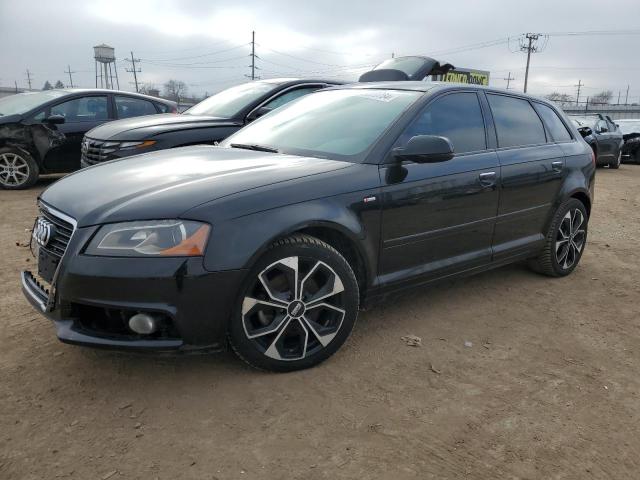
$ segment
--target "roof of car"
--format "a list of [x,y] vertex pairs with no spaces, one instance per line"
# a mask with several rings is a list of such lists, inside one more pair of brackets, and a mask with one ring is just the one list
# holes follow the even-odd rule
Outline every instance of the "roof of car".
[[137,97],[143,98],[155,101],[164,102],[166,103],[175,104],[173,101],[157,97],[134,92],[125,91],[117,90],[103,89],[91,88],[65,88],[63,89],[54,89],[61,91],[66,92],[70,94],[95,93],[111,93],[120,94]]
[[319,83],[337,85],[341,85],[345,83],[344,81],[333,79],[307,78],[272,78],[268,79],[260,80],[261,82],[270,83],[281,85],[289,83],[291,84],[306,83]]

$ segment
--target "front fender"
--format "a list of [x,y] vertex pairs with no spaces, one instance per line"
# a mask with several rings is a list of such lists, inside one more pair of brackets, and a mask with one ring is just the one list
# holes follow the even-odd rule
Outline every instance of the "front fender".
[[298,203],[240,217],[214,225],[204,261],[206,269],[212,271],[232,270],[250,268],[275,240],[308,228],[322,228],[335,231],[348,239],[364,261],[368,280],[377,268],[377,253],[379,244],[380,210],[376,201],[372,205],[364,204],[362,191],[327,198]]

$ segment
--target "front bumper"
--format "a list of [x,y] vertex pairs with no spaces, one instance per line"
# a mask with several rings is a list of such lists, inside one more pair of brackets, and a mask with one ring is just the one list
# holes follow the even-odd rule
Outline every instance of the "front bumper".
[[[245,270],[210,272],[204,269],[202,258],[121,258],[88,256],[78,253],[96,228],[91,227],[77,229],[60,265],[53,293],[49,293],[31,272],[22,272],[22,288],[26,298],[36,309],[54,322],[58,338],[63,342],[96,347],[124,349],[174,351],[209,350],[213,351],[225,348],[227,325],[234,309]],[[138,312],[161,314],[167,327],[150,336],[136,334],[128,329],[126,319]]]

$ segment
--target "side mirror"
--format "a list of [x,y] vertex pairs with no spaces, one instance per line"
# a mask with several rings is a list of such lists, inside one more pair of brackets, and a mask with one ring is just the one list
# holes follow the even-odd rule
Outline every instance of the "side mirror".
[[51,115],[45,119],[46,124],[47,123],[54,124],[61,124],[65,123],[65,117],[62,115],[57,114],[55,115]]
[[435,163],[449,160],[454,157],[454,149],[449,139],[440,136],[426,135],[419,135],[411,138],[405,147],[397,147],[392,150],[393,157],[401,161],[408,160],[418,163]]
[[247,117],[247,121],[250,122],[255,120],[268,113],[272,111],[272,109],[266,106],[263,106],[249,113]]
[[582,127],[580,127],[577,129],[580,134],[583,138],[585,138],[593,134],[593,132],[591,128],[586,126]]

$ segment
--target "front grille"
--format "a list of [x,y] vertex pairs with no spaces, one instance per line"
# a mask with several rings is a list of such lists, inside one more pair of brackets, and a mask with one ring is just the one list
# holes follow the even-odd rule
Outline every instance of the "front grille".
[[114,152],[114,148],[105,148],[104,144],[107,142],[84,137],[82,144],[82,161],[89,166],[97,164],[106,161],[110,153]]
[[40,205],[40,216],[44,219],[53,224],[55,228],[49,240],[45,246],[41,246],[42,249],[59,259],[64,255],[74,230],[74,225],[67,220],[64,219],[43,205]]

